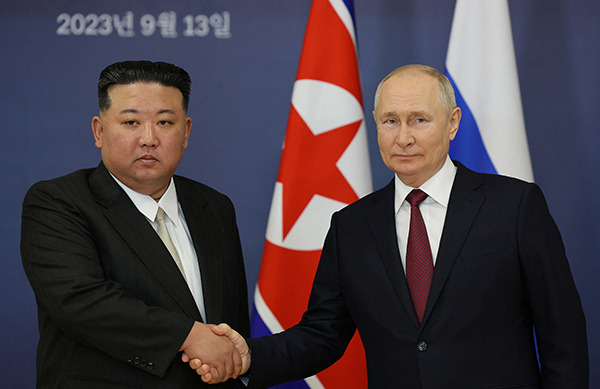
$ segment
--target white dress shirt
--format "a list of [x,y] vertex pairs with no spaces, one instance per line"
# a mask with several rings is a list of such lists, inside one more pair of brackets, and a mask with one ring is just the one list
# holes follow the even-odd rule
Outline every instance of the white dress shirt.
[[113,176],[116,182],[120,185],[136,207],[146,218],[156,232],[158,224],[154,221],[159,207],[163,209],[165,213],[165,222],[170,236],[181,260],[187,283],[201,314],[203,319],[206,320],[205,308],[199,264],[186,221],[177,197],[176,189],[172,177],[169,186],[158,202],[154,200],[151,196],[138,193],[126,186]]
[[[457,170],[448,155],[445,162],[441,169],[422,185],[419,188],[429,196],[420,204],[419,208],[423,217],[427,231],[434,265],[435,265],[439,248],[451,190]],[[403,267],[406,273],[406,259],[407,243],[410,223],[411,205],[405,200],[408,194],[415,188],[406,185],[395,175],[395,200],[396,230],[398,243]]]

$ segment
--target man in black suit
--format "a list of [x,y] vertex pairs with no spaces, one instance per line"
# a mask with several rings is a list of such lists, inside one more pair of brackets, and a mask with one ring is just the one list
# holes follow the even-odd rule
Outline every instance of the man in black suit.
[[[409,65],[395,70],[382,81],[377,89],[373,114],[377,125],[379,147],[383,161],[396,175],[390,184],[334,214],[314,282],[308,308],[299,324],[279,334],[246,341],[225,325],[214,328],[215,333],[228,335],[243,354],[244,372],[251,364],[249,388],[261,388],[313,375],[335,362],[343,353],[355,330],[359,331],[366,353],[369,388],[438,389],[475,388],[587,388],[589,372],[585,320],[560,236],[538,185],[507,177],[474,172],[448,158],[449,143],[457,133],[461,116],[449,80],[434,69],[419,65]],[[227,378],[192,359],[191,364],[207,382]],[[413,220],[424,220],[426,237],[413,235]],[[426,199],[419,204],[411,204],[414,189]],[[420,250],[414,250],[412,241],[426,238]]]
[[[98,85],[100,114],[91,121],[96,146],[101,149],[102,161],[96,168],[80,170],[66,176],[35,184],[27,193],[23,204],[21,249],[23,264],[37,300],[40,337],[37,356],[37,387],[42,388],[197,388],[207,385],[181,360],[180,353],[213,361],[217,372],[236,377],[241,367],[240,355],[229,339],[214,335],[206,323],[230,322],[244,334],[249,335],[249,323],[245,271],[233,205],[226,196],[200,183],[174,175],[188,142],[193,121],[187,116],[191,79],[185,70],[163,62],[129,61],[110,65],[101,73]],[[230,379],[222,387],[233,388],[241,383]]]

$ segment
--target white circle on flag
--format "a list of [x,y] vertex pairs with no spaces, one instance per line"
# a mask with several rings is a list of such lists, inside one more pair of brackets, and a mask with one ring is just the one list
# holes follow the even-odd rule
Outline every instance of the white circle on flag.
[[[345,89],[327,82],[303,79],[295,82],[292,97],[292,105],[307,125],[313,134],[318,135],[361,120],[358,132],[336,164],[359,198],[372,191],[372,184],[367,143],[366,129],[362,107],[359,101]],[[282,196],[283,184],[276,182],[266,234],[267,240],[274,244],[288,249],[305,251],[321,249],[329,227],[331,215],[348,204],[315,194],[285,238],[283,240],[283,201]],[[297,174],[302,174],[300,167]]]

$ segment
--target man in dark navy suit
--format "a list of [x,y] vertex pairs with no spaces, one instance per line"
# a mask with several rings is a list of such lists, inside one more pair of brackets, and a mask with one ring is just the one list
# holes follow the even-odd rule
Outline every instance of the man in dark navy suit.
[[[316,374],[338,360],[354,333],[358,329],[366,352],[369,388],[438,389],[475,388],[588,388],[589,371],[585,320],[558,230],[538,185],[503,176],[477,173],[448,157],[449,144],[457,133],[461,116],[450,81],[436,70],[422,65],[409,65],[395,70],[381,82],[376,92],[374,112],[382,161],[396,174],[389,185],[361,199],[333,215],[307,308],[300,323],[282,333],[257,339],[243,339],[226,325],[213,330],[232,338],[243,355],[244,372],[251,364],[249,388],[262,388]],[[205,381],[227,378],[209,369],[210,362],[197,369]],[[192,367],[198,368],[200,360],[191,360]],[[413,247],[416,240],[422,243],[418,250]],[[413,235],[413,221],[419,232]]]

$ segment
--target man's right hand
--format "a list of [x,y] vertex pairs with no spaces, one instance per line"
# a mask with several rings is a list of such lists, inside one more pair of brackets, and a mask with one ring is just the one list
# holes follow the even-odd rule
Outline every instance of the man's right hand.
[[[251,364],[251,356],[249,348],[244,338],[236,331],[232,329],[229,325],[223,323],[216,326],[212,327],[212,332],[217,335],[228,338],[235,346],[241,358],[242,367],[239,375],[246,373],[249,369]],[[192,358],[189,362],[191,368],[196,370],[197,374],[201,375],[203,381],[211,384],[216,383],[223,382],[221,374],[212,364],[200,358]]]
[[[211,328],[217,328],[213,325],[207,325],[199,322],[195,322],[188,336],[179,351],[183,351],[182,358],[183,362],[189,362],[192,367],[192,361],[198,360],[211,368],[208,370],[209,380],[202,379],[206,382],[216,383],[223,382],[230,378],[236,378],[245,372],[248,368],[242,371],[243,366],[241,354],[238,350],[238,345],[233,342],[219,330],[212,331]],[[246,343],[241,336],[227,326],[227,328],[239,336],[244,344]],[[247,347],[246,345],[246,354],[248,354]]]

